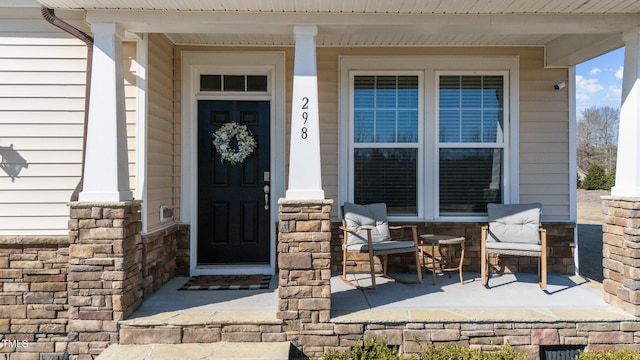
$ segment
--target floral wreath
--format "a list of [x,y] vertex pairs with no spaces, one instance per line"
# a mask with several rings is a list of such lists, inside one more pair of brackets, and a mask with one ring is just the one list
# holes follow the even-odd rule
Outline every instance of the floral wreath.
[[[257,144],[252,134],[245,125],[240,125],[234,122],[229,122],[218,129],[212,136],[212,142],[221,157],[222,162],[227,162],[233,165],[243,163],[248,156],[251,155]],[[236,149],[230,146],[230,141],[235,137],[237,140],[238,148]]]

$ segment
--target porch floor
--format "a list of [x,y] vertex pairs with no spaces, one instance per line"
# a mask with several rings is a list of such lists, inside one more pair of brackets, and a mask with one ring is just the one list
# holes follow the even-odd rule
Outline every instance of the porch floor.
[[[418,321],[577,321],[629,320],[636,318],[604,302],[601,284],[578,276],[548,274],[548,291],[539,290],[536,274],[493,274],[489,282],[490,288],[482,287],[478,273],[464,273],[464,284],[460,284],[457,276],[438,275],[436,285],[431,285],[431,273],[426,273],[424,284],[401,284],[378,276],[376,290],[360,290],[346,284],[336,276],[331,278],[332,294],[332,321],[354,323],[382,321],[391,322]],[[187,281],[188,277],[176,277],[147,299],[131,317],[123,322],[130,325],[152,324],[163,325],[179,325],[185,322],[192,324],[196,322],[208,323],[225,322],[252,323],[279,323],[276,314],[278,301],[277,276],[273,276],[268,290],[178,291],[179,287]],[[370,280],[366,274],[355,276],[364,286]],[[415,274],[400,274],[408,280],[415,278]]]

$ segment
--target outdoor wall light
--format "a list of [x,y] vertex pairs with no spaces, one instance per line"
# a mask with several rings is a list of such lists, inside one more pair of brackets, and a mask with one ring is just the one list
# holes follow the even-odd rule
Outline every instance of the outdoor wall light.
[[554,88],[555,90],[559,90],[564,88],[566,87],[566,83],[564,82],[560,82],[556,84],[555,83]]

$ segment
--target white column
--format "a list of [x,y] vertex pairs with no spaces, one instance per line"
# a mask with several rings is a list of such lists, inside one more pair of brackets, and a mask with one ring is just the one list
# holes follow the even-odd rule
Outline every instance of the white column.
[[317,33],[317,26],[295,26],[294,30],[295,36],[295,51],[292,110],[289,173],[289,180],[286,198],[292,200],[309,200],[324,199],[324,192],[322,189],[321,176],[318,99],[315,37]]
[[92,30],[94,36],[93,67],[91,81],[91,95],[89,109],[89,122],[87,132],[87,141],[83,190],[79,195],[79,201],[86,202],[116,202],[132,200],[133,195],[129,187],[129,179],[126,134],[126,129],[122,43],[124,32],[115,24],[92,24]]
[[612,189],[612,196],[635,197],[640,198],[640,84],[640,26],[624,33],[623,38],[625,45],[624,72],[622,88],[622,97],[618,138],[618,147],[616,169],[616,178],[615,185]]

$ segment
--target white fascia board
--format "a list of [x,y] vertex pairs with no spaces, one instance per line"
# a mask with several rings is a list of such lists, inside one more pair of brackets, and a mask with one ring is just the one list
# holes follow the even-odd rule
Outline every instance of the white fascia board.
[[565,67],[575,65],[594,58],[608,52],[624,46],[622,39],[621,33],[613,34],[596,34],[566,35],[562,36],[548,43],[545,48],[545,63],[546,67]]

